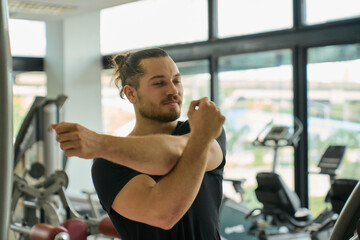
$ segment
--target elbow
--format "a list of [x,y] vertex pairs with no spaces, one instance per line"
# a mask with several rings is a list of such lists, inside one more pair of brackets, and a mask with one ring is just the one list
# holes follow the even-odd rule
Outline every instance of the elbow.
[[177,162],[178,161],[180,157],[177,155],[170,153],[165,157],[167,158],[164,158],[160,166],[159,164],[156,169],[153,170],[156,171],[156,175],[164,176],[170,173],[175,166],[176,166]]
[[174,226],[176,224],[165,224],[158,227],[160,228],[167,231],[167,230],[171,230]]
[[160,175],[166,175],[171,172],[171,171],[175,166],[176,165],[179,158],[176,156],[170,156],[165,162],[163,165],[161,169],[161,173],[163,173]]
[[159,221],[158,222],[157,226],[155,226],[164,230],[169,230],[173,228],[178,221],[179,220],[174,220],[174,218],[166,218],[168,219],[163,219]]
[[164,230],[169,230],[173,228],[181,218],[184,215],[179,212],[168,213],[172,211],[168,211],[166,212],[162,209],[156,213],[156,217],[154,214],[153,220],[152,222],[154,226],[160,228]]

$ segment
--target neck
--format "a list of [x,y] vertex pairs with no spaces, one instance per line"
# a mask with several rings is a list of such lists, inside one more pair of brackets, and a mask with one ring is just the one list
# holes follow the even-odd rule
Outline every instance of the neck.
[[150,119],[143,118],[139,117],[136,117],[136,124],[133,130],[129,135],[132,136],[140,136],[156,134],[172,134],[177,124],[177,120],[170,122],[162,122]]

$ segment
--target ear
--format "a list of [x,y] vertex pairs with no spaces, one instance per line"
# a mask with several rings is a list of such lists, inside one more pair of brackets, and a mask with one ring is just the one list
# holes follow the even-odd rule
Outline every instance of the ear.
[[134,104],[135,103],[136,103],[137,96],[136,91],[136,89],[129,85],[126,85],[123,87],[123,91],[129,101]]

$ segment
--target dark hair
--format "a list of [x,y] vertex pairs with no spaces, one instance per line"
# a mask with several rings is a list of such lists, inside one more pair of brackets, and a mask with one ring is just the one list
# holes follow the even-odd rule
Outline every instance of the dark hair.
[[113,68],[115,69],[113,75],[113,80],[117,88],[119,89],[121,98],[124,98],[123,86],[127,85],[131,86],[137,89],[139,85],[138,79],[145,73],[143,68],[140,64],[141,60],[149,58],[165,57],[169,56],[163,49],[157,48],[151,48],[149,49],[140,50],[136,51],[132,51],[125,53],[121,53],[113,56],[112,60]]

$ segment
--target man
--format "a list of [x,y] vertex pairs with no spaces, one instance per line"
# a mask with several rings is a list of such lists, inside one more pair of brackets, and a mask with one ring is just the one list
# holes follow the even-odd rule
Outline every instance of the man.
[[225,135],[222,129],[225,118],[214,103],[205,98],[191,102],[188,112],[188,121],[184,122],[177,121],[180,115],[183,91],[181,83],[181,76],[175,63],[163,49],[155,48],[114,56],[116,85],[120,87],[121,98],[124,94],[134,107],[136,119],[136,125],[128,137],[119,137],[97,134],[77,124],[61,123],[52,126],[58,134],[57,139],[67,156],[78,156],[84,158],[96,158],[92,168],[93,181],[102,206],[107,212],[123,240],[176,240],[219,240],[218,217],[222,194],[222,175],[225,162]]

